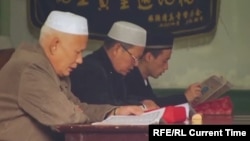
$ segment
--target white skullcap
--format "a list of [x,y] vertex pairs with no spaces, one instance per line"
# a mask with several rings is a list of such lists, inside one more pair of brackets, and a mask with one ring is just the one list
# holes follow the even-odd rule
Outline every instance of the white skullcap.
[[135,24],[129,22],[123,21],[116,21],[112,26],[108,34],[108,38],[109,37],[118,41],[119,41],[130,44],[140,46],[145,47],[146,43],[146,35],[147,33],[145,29]]
[[88,27],[87,20],[86,18],[69,12],[57,11],[52,11],[47,18],[44,24],[45,25],[53,29],[63,32],[72,34],[83,35],[88,35]]

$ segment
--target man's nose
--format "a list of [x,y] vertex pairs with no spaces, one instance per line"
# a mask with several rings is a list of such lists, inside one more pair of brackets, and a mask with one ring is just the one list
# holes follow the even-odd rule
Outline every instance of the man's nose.
[[78,64],[82,64],[83,60],[81,55],[79,55],[76,60],[77,65]]

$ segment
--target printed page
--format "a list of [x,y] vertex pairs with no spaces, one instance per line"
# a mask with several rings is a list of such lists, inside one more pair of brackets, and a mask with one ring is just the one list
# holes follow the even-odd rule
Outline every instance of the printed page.
[[166,108],[161,108],[159,109],[143,113],[144,114],[136,116],[138,115],[122,116],[111,116],[104,120],[100,122],[96,122],[91,125],[146,125],[155,124],[159,124],[160,121],[164,113],[165,109]]

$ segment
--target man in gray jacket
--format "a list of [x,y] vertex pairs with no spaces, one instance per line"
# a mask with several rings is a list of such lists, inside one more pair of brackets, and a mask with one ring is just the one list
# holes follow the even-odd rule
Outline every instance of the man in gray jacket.
[[56,140],[55,135],[57,133],[50,128],[56,125],[78,123],[87,123],[99,121],[112,114],[123,115],[136,114],[140,114],[144,111],[138,106],[126,106],[116,107],[109,105],[91,105],[84,103],[80,103],[79,99],[72,94],[70,82],[68,77],[71,71],[77,67],[77,65],[82,63],[82,52],[86,49],[86,45],[88,40],[88,29],[87,20],[83,17],[68,12],[56,11],[52,11],[49,15],[41,29],[39,43],[35,45],[24,43],[17,48],[10,59],[0,71],[0,140],[9,141],[51,141]]

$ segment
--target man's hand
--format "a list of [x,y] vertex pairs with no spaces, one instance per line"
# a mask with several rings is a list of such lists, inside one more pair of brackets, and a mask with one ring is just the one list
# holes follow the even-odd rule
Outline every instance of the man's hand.
[[145,111],[139,106],[119,106],[121,107],[116,107],[118,108],[114,109],[114,114],[117,115],[139,115],[143,113]]
[[196,83],[192,84],[186,89],[185,93],[186,99],[187,97],[188,102],[191,102],[197,98],[201,96],[201,87],[200,83]]
[[143,110],[152,110],[160,108],[155,102],[149,99],[145,100],[143,100],[142,103],[145,107],[144,106],[145,109]]

